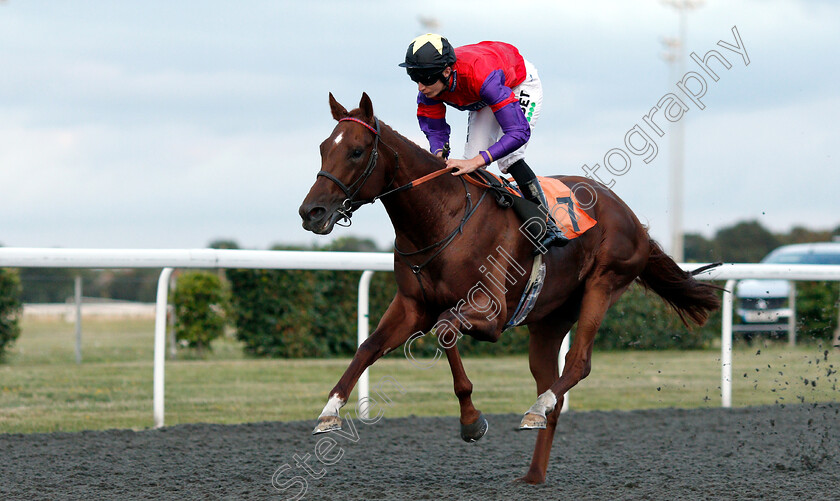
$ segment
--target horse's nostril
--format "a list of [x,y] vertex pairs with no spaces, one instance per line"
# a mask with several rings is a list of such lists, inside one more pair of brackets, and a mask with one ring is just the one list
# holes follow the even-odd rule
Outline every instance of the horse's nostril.
[[326,212],[326,209],[322,207],[315,207],[308,212],[308,216],[310,220],[317,220],[322,218]]

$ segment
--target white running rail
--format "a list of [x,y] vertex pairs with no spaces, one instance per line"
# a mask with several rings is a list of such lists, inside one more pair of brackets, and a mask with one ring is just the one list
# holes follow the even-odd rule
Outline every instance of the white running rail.
[[[694,278],[701,280],[714,280],[719,281],[726,280],[723,293],[722,304],[721,349],[721,406],[727,408],[731,407],[732,377],[732,318],[734,298],[732,293],[738,279],[777,279],[797,281],[840,281],[840,265],[762,264],[724,264],[705,272],[701,273]],[[703,264],[683,264],[682,266],[687,272],[699,268]]]
[[97,269],[112,268],[162,268],[157,290],[153,382],[153,414],[155,427],[162,427],[164,423],[164,374],[166,335],[166,314],[168,295],[169,279],[174,268],[237,268],[264,269],[393,271],[393,253],[349,252],[279,251],[222,250],[212,249],[166,250],[88,249],[0,248],[0,267],[18,268],[29,267],[92,268]]
[[[166,312],[169,278],[174,268],[226,268],[370,271],[362,275],[359,286],[358,344],[368,337],[368,296],[370,280],[373,271],[393,271],[394,256],[390,253],[290,251],[221,250],[211,249],[172,250],[1,248],[0,249],[0,267],[18,268],[27,267],[94,268],[161,268],[156,310],[154,369],[154,393],[153,410],[155,427],[164,426],[164,380]],[[733,297],[731,293],[738,279],[766,279],[840,281],[840,265],[725,264],[696,276],[698,280],[726,281],[722,310],[723,316],[721,333],[721,395],[723,407],[731,407],[732,357],[732,323]],[[359,381],[358,400],[367,400],[367,370]],[[567,336],[560,354],[560,370],[569,345]],[[705,264],[681,264],[687,272]],[[563,408],[569,405],[566,397]]]

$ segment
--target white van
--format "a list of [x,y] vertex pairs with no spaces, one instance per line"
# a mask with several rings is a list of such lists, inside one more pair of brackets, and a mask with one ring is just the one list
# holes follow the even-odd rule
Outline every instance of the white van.
[[[737,330],[750,332],[763,331],[768,332],[788,330],[789,321],[793,314],[789,301],[792,286],[791,282],[784,280],[743,280],[738,282],[735,293],[737,298],[736,312],[741,321],[741,325],[735,326]],[[819,243],[796,244],[779,247],[762,259],[761,263],[786,264],[840,264],[840,242],[823,242]]]

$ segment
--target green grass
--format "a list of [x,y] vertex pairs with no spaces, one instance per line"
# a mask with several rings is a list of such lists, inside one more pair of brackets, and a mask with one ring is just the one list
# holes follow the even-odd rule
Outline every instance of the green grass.
[[[85,321],[82,365],[75,364],[73,324],[27,320],[23,326],[23,334],[0,367],[0,432],[38,432],[117,428],[143,429],[152,425],[153,321]],[[330,391],[349,363],[347,359],[313,360],[270,360],[246,358],[236,340],[219,340],[213,352],[201,361],[181,353],[178,360],[166,360],[166,425],[195,422],[234,423],[273,420],[316,420]],[[570,393],[572,410],[625,410],[664,407],[716,407],[720,405],[720,350],[698,351],[635,351],[594,353],[592,374]],[[840,390],[837,385],[840,352],[814,345],[805,345],[790,349],[784,344],[767,343],[750,347],[738,343],[733,357],[733,406],[840,400]],[[397,381],[405,393],[386,383],[382,388],[394,403],[385,409],[387,417],[457,415],[459,406],[452,392],[452,380],[445,357],[429,370],[418,369],[397,353],[378,362],[371,370],[371,389],[386,375]],[[525,355],[490,358],[473,358],[463,361],[474,386],[473,401],[485,413],[523,412],[534,403],[535,389]]]

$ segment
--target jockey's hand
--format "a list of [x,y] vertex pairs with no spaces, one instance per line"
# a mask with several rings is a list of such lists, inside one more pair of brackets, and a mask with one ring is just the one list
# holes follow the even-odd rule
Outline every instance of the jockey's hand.
[[451,174],[455,175],[463,175],[474,171],[485,165],[484,159],[480,154],[470,159],[446,159],[447,167],[451,168],[458,169]]

